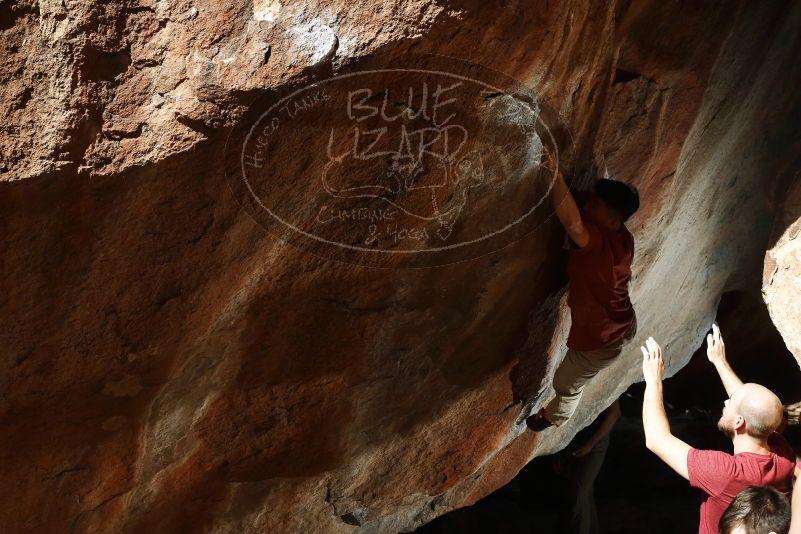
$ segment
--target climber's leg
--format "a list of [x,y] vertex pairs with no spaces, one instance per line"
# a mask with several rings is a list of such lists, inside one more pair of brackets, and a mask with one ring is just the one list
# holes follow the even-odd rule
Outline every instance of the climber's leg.
[[547,406],[544,414],[548,421],[555,425],[559,425],[571,417],[579,402],[585,384],[601,370],[605,367],[621,352],[621,347],[611,349],[603,349],[595,351],[577,351],[570,349],[555,374],[553,385],[556,395]]
[[571,508],[565,531],[574,534],[596,534],[600,533],[594,496],[594,484],[603,464],[609,444],[609,438],[608,433],[596,444],[586,456],[573,459],[570,467],[567,471],[571,504]]
[[552,425],[559,425],[571,417],[579,402],[585,384],[613,359],[620,352],[619,348],[615,350],[603,349],[599,351],[578,351],[569,349],[554,376],[553,385],[556,395],[545,408],[535,415],[526,420],[527,426],[532,430],[538,432]]
[[627,342],[633,338],[637,330],[636,321],[621,341],[609,347],[591,351],[578,351],[569,349],[562,363],[555,373],[553,385],[556,395],[544,410],[543,416],[552,424],[559,425],[571,417],[579,402],[585,384],[601,370],[609,365],[622,351]]
[[549,426],[561,424],[572,416],[580,400],[584,385],[600,371],[611,363],[622,351],[624,346],[636,335],[637,325],[635,321],[622,340],[608,347],[591,351],[577,351],[569,348],[554,376],[553,385],[556,395],[545,408],[525,420],[530,430],[541,431]]
[[529,429],[538,432],[552,425],[558,426],[570,418],[578,405],[583,391],[584,385],[602,369],[611,363],[622,351],[622,344],[611,348],[601,349],[593,351],[578,351],[569,349],[554,376],[553,385],[556,395],[539,413],[526,419],[526,423]]
[[557,393],[545,409],[545,416],[553,425],[560,425],[569,419],[576,410],[585,384],[602,369],[610,364],[623,350],[624,343],[621,342],[611,347],[589,351],[568,350],[562,363],[553,378],[553,389]]

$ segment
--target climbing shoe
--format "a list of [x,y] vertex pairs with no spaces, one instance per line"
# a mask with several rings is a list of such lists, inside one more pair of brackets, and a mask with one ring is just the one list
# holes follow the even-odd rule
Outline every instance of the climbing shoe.
[[526,426],[531,430],[535,432],[541,432],[553,425],[544,415],[544,409],[538,413],[527,418],[526,421]]

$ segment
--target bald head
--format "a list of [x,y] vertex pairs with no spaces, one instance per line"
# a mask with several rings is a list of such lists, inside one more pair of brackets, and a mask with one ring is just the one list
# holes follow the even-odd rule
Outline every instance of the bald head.
[[746,423],[746,432],[756,438],[765,439],[781,425],[783,413],[783,408],[780,400],[773,392],[761,385],[752,383],[746,383],[736,390],[732,398],[733,408],[742,416]]

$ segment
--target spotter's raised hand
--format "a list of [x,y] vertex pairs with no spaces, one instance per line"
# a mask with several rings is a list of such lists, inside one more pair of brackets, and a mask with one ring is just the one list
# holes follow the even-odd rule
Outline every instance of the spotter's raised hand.
[[664,373],[664,363],[662,354],[662,350],[658,343],[650,336],[646,341],[645,345],[641,347],[643,358],[642,367],[644,379],[648,383],[661,381]]

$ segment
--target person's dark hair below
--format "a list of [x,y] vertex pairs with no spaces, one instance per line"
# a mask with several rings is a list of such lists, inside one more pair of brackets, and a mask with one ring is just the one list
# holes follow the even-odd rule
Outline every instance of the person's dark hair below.
[[740,492],[722,515],[718,526],[721,534],[767,534],[771,533],[782,534],[788,534],[791,516],[789,502],[786,496],[773,488],[760,486],[751,486]]
[[617,212],[622,216],[624,222],[632,216],[639,208],[639,194],[636,188],[623,182],[606,178],[597,181],[595,185],[595,192],[606,204]]

